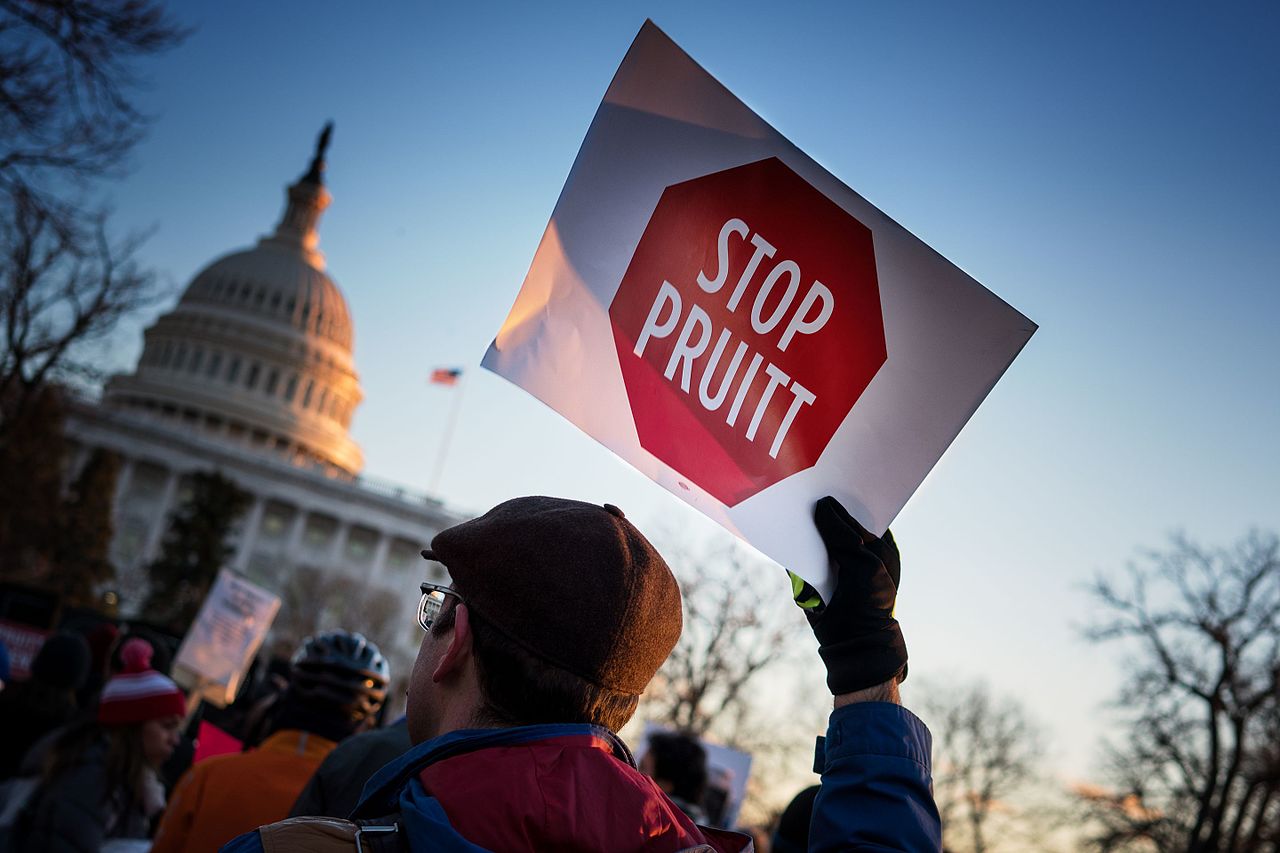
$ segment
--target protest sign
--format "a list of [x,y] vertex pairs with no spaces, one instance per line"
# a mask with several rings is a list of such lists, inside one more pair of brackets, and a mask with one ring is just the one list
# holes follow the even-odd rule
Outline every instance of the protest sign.
[[43,644],[50,637],[52,632],[6,620],[0,619],[0,642],[4,643],[9,653],[11,678],[16,681],[25,680],[30,676],[31,665]]
[[218,576],[180,647],[173,666],[174,679],[186,689],[194,691],[199,698],[222,708],[234,700],[241,680],[262,643],[280,606],[279,597],[224,569]]
[[513,308],[482,363],[535,396],[655,481],[782,564],[826,590],[827,560],[810,518],[814,500],[831,493],[877,534],[888,526],[1037,327],[814,162],[703,70],[652,23],[647,21],[622,62],[587,133]]
[[[705,812],[709,825],[730,828],[735,827],[744,800],[752,762],[751,754],[722,745],[698,739],[706,755],[707,773],[707,791],[701,804]],[[642,742],[637,748],[634,755],[638,765],[643,764],[645,756],[649,749],[649,738],[655,734],[675,734],[674,730],[651,721],[644,725]]]

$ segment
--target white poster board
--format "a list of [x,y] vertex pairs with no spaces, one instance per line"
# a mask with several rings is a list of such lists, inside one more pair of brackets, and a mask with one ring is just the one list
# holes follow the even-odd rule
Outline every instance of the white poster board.
[[531,393],[655,481],[772,558],[826,590],[827,560],[811,516],[814,501],[830,493],[877,534],[887,527],[1037,328],[1027,319],[814,162],[701,68],[652,23],[647,21],[622,62],[586,135],[512,310],[483,359],[483,365]]
[[[735,827],[744,801],[752,762],[751,754],[722,745],[698,739],[706,754],[708,787],[726,796],[720,820],[712,820],[712,825],[731,829]],[[648,751],[650,736],[654,734],[674,734],[674,730],[651,721],[645,723],[642,741],[635,751],[633,756],[639,766]]]
[[280,598],[224,568],[219,574],[190,629],[182,641],[173,665],[173,676],[176,682],[197,694],[199,698],[222,708],[234,700],[240,682],[265,638],[280,607]]

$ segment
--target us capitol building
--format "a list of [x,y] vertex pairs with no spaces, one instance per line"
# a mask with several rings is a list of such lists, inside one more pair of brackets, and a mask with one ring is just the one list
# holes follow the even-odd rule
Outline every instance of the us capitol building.
[[[331,198],[323,183],[324,155],[332,127],[325,127],[308,171],[287,190],[287,207],[275,231],[251,248],[224,255],[196,274],[174,308],[145,330],[143,351],[133,373],[109,379],[99,402],[74,403],[66,429],[74,447],[73,471],[97,448],[109,449],[122,459],[116,494],[112,557],[121,578],[141,577],[143,568],[157,556],[171,512],[189,495],[189,474],[215,469],[250,493],[253,499],[238,528],[230,567],[269,589],[280,591],[291,573],[305,567],[324,577],[342,575],[402,595],[405,626],[411,625],[418,584],[432,569],[418,554],[437,531],[464,519],[436,499],[361,476],[363,455],[347,429],[363,395],[353,361],[353,322],[343,294],[326,271],[316,227]],[[407,645],[412,636],[407,627],[395,635]]]

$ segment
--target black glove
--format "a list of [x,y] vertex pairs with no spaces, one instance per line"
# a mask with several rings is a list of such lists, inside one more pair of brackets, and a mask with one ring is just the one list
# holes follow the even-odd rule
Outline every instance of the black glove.
[[819,652],[828,671],[827,684],[835,696],[873,687],[894,679],[900,681],[906,678],[907,652],[900,628],[893,612],[901,571],[899,551],[889,530],[879,539],[862,527],[835,498],[827,496],[815,503],[814,520],[824,542],[836,580],[830,603],[824,602],[813,587],[792,574],[793,594],[798,605],[802,607],[819,643]]

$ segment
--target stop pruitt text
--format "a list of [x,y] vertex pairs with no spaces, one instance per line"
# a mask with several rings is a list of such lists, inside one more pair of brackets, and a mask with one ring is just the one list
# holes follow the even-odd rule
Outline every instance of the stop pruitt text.
[[[787,408],[769,447],[769,456],[776,459],[785,439],[802,407],[814,404],[817,396],[743,340],[738,341],[717,389],[712,392],[713,377],[734,335],[729,328],[722,328],[697,382],[697,400],[708,412],[719,412],[734,391],[725,419],[727,425],[736,429],[745,401],[763,366],[763,390],[745,430],[745,439],[755,443],[762,422],[776,395]],[[787,258],[774,263],[761,279],[749,308],[750,328],[761,337],[777,335],[771,342],[783,353],[798,335],[812,335],[821,330],[833,314],[834,298],[830,289],[815,278],[797,304],[802,279],[799,264]],[[710,348],[714,330],[710,314],[696,303],[691,303],[685,313],[680,291],[664,278],[632,352],[641,358],[651,340],[668,338],[680,327],[663,374],[689,395],[696,361]],[[724,304],[730,314],[736,313],[760,272],[763,261],[774,257],[778,249],[736,216],[723,223],[717,239],[717,269],[713,277],[701,270],[696,277],[699,288],[709,296],[723,292],[730,277],[729,249],[731,239],[748,240],[754,249]],[[775,290],[783,290],[772,310],[768,307]],[[737,374],[747,354],[751,357],[740,379]]]

